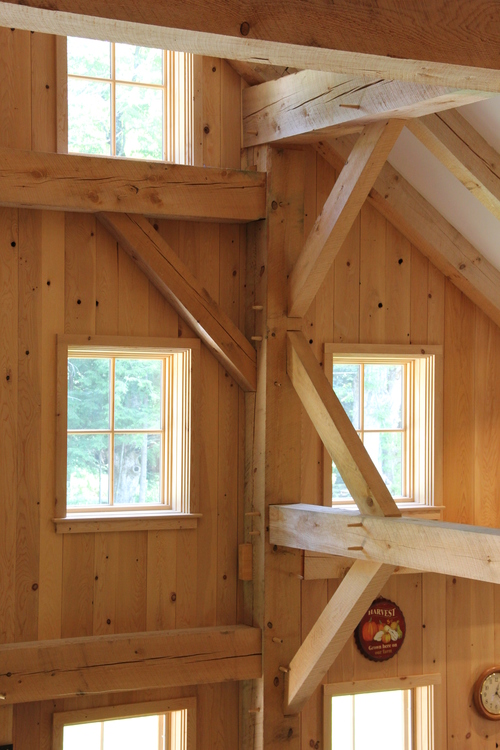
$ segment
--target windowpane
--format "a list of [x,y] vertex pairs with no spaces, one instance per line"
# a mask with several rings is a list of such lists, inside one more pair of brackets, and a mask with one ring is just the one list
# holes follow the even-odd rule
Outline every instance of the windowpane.
[[115,71],[116,79],[118,80],[161,85],[163,82],[163,55],[162,50],[117,43],[115,46]]
[[364,429],[401,429],[403,420],[402,410],[403,398],[403,373],[404,367],[400,365],[370,365],[366,364],[364,370],[364,392],[365,396],[364,413]]
[[69,434],[67,445],[67,506],[86,506],[105,505],[109,503],[109,434],[90,435],[86,434]]
[[114,504],[140,504],[160,503],[160,469],[161,435],[143,433],[145,434],[116,434],[115,439],[114,462]]
[[68,430],[106,430],[110,428],[110,359],[102,358],[68,358]]
[[76,725],[65,726],[63,732],[63,750],[101,750],[101,722],[92,723]]
[[163,96],[162,91],[138,86],[131,86],[116,84],[116,155],[129,157],[149,159],[163,159]]
[[[353,696],[348,695],[346,696],[339,696],[332,699],[332,750],[354,750],[354,720],[353,713],[354,707]],[[371,744],[366,747],[371,747]]]
[[68,151],[73,152],[90,154],[111,155],[111,127],[110,84],[90,80],[88,81],[68,78]]
[[111,78],[111,46],[109,42],[75,37],[68,37],[67,41],[68,61],[68,74],[94,77],[101,78]]
[[161,429],[161,414],[162,400],[161,396],[162,378],[162,360],[116,359],[115,366],[115,429],[120,430],[124,429],[131,430],[147,429],[152,430]]
[[403,444],[402,433],[365,433],[364,438],[365,446],[389,490],[393,496],[402,496],[403,492],[402,488]]
[[360,429],[360,365],[352,364],[333,364],[333,388],[342,405],[356,429]]
[[[405,723],[409,718],[405,713],[404,691],[387,691],[378,693],[359,694],[355,696],[355,743],[354,750],[364,750],[368,748],[372,750],[405,750]],[[388,721],[381,721],[381,717],[391,717]]]
[[158,750],[159,742],[159,720],[158,715],[128,718],[127,719],[104,721],[104,733],[103,750],[149,750]]
[[351,498],[349,491],[346,486],[334,462],[332,462],[332,499],[336,502],[344,500],[350,500]]

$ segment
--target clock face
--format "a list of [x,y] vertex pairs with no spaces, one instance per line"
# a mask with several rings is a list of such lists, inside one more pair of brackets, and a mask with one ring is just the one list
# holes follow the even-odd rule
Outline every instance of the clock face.
[[480,701],[485,710],[489,713],[496,716],[500,716],[500,672],[492,672],[483,681],[480,693]]

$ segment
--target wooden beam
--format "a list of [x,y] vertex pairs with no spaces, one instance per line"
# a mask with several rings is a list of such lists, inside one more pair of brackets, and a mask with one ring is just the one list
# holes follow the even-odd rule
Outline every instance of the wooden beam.
[[0,649],[0,692],[4,704],[19,703],[93,694],[201,684],[255,678],[261,676],[261,629],[238,625],[230,626],[76,638],[2,645]]
[[193,329],[213,354],[242,388],[247,391],[256,391],[256,351],[244,335],[211,297],[167,243],[144,217],[126,214],[103,213],[98,215],[99,219],[179,314]]
[[0,148],[0,205],[88,212],[106,211],[139,213],[152,216],[186,219],[239,222],[253,221],[265,216],[266,177],[263,173],[189,166],[139,160],[45,153]]
[[352,497],[362,512],[375,515],[400,516],[400,512],[395,503],[320,366],[302,332],[288,332],[287,372],[295,389],[326,448],[337,467]]
[[500,92],[500,7],[490,0],[458,0],[454,3],[423,3],[419,0],[377,2],[373,0],[354,5],[351,0],[338,0],[333,4],[318,0],[310,0],[305,14],[302,0],[289,0],[277,3],[270,0],[242,0],[222,5],[219,0],[207,0],[202,4],[194,0],[161,0],[153,4],[142,0],[125,0],[115,3],[85,0],[0,0],[0,25],[62,35],[74,35],[191,52],[198,54],[309,69],[461,87],[465,80],[471,89]]
[[286,714],[299,713],[318,686],[326,673],[337,657],[372,602],[379,594],[382,588],[393,572],[393,566],[357,560],[349,571],[337,590],[326,606],[289,665],[289,671],[286,676]]
[[[367,200],[376,208],[450,280],[499,326],[500,324],[500,272],[394,169],[387,163],[383,168]],[[316,149],[324,158],[338,168],[347,158],[353,145],[353,139],[348,136],[332,141],[324,141],[317,144]]]
[[333,73],[306,70],[248,88],[242,92],[243,112],[243,144],[248,147],[264,144],[292,144],[313,142],[323,138],[360,131],[366,124],[393,118],[404,119],[419,117],[434,112],[455,107],[487,98],[489,94],[462,88],[440,87],[396,81],[359,78]]
[[302,504],[292,505],[270,506],[270,543],[279,545],[344,556],[420,570],[500,584],[500,530],[466,525],[406,518],[386,518],[342,512],[327,507]]
[[366,126],[361,134],[306,240],[303,248],[294,266],[288,282],[288,305],[290,317],[303,317],[310,306],[343,243],[400,133],[404,126],[404,121],[400,120],[380,121]]
[[[351,558],[308,551],[304,551],[304,580],[318,580],[343,579],[356,561]],[[422,572],[410,568],[400,567],[395,567],[393,571],[393,575],[402,575],[413,574]]]
[[500,156],[456,110],[432,115],[407,123],[409,129],[441,162],[496,218],[500,219]]

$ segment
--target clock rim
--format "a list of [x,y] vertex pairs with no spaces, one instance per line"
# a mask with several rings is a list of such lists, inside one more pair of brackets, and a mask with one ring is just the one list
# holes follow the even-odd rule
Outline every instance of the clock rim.
[[488,711],[482,702],[481,697],[482,687],[486,679],[492,674],[497,673],[500,675],[500,666],[496,666],[485,669],[478,677],[474,685],[474,700],[476,708],[483,716],[489,720],[498,721],[500,720],[500,714],[494,714]]

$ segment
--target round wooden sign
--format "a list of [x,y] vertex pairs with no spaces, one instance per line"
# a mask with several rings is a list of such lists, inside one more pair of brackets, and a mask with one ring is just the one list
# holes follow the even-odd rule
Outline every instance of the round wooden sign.
[[358,625],[355,631],[355,637],[358,648],[366,658],[378,662],[390,659],[400,650],[405,638],[406,628],[403,613],[395,603],[389,600],[381,598],[374,601]]

